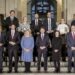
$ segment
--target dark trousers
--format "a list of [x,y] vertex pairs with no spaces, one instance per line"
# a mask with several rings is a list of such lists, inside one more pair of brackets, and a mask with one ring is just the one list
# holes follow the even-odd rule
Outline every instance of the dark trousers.
[[39,50],[38,53],[38,70],[40,70],[41,60],[41,59],[43,53],[44,63],[44,69],[46,72],[47,68],[47,50]]
[[75,51],[69,50],[68,51],[68,71],[71,71],[72,67],[72,57],[74,57],[74,73],[75,71]]
[[15,71],[17,71],[18,65],[18,51],[15,47],[11,47],[9,50],[9,54],[8,52],[9,56],[9,71],[12,71],[13,62],[12,59],[13,55],[14,56],[14,60],[15,66],[14,64],[15,68]]
[[0,47],[0,72],[2,72],[2,68],[3,56],[3,49],[4,48]]
[[60,71],[60,61],[58,60],[56,61],[55,59],[54,62],[55,71]]
[[62,52],[61,51],[62,54],[62,61],[66,61],[67,52],[66,43],[66,35],[64,33],[62,36],[61,34],[62,44],[62,50],[61,48]]
[[[52,47],[50,48],[48,48],[48,56],[50,57],[50,61],[52,61]],[[52,33],[48,33],[49,37],[52,43],[53,33],[53,31]]]
[[53,34],[53,33],[48,33],[50,39],[52,42]]
[[[33,56],[33,61],[36,62],[36,57],[38,56],[37,53],[37,49],[36,44],[35,47],[34,45]],[[34,43],[35,45],[36,43],[36,40],[37,34],[33,34],[34,38]],[[36,32],[35,31],[35,33],[36,33]]]
[[31,63],[29,62],[25,62],[25,70],[26,72],[30,72],[30,67]]
[[61,51],[62,57],[62,61],[66,61],[67,51],[66,44],[63,44],[62,47]]

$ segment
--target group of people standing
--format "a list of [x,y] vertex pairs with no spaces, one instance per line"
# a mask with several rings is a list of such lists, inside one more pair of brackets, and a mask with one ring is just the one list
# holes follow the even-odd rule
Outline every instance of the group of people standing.
[[[30,68],[31,64],[31,63],[36,56],[34,56],[34,53],[37,54],[38,61],[37,62],[37,68],[38,72],[40,72],[41,64],[41,57],[43,56],[44,67],[44,71],[47,72],[47,59],[48,51],[49,51],[51,47],[52,49],[52,59],[54,64],[55,70],[54,72],[60,72],[60,60],[62,51],[61,49],[63,45],[66,45],[67,49],[68,59],[68,71],[70,74],[72,65],[71,62],[72,64],[72,57],[74,57],[74,73],[75,71],[75,25],[73,22],[72,25],[70,27],[65,23],[64,19],[61,19],[61,22],[58,26],[55,21],[51,16],[51,12],[48,12],[47,14],[47,18],[42,22],[40,21],[39,16],[38,14],[35,14],[35,20],[31,21],[31,24],[28,23],[27,17],[23,17],[23,19],[22,23],[19,23],[18,19],[15,16],[15,11],[13,10],[10,11],[10,16],[6,18],[5,23],[6,33],[5,35],[3,31],[2,30],[2,26],[0,26],[0,73],[2,73],[2,69],[3,55],[2,56],[5,45],[6,42],[7,44],[7,48],[9,60],[9,71],[7,72],[11,73],[12,71],[12,67],[13,57],[14,55],[15,67],[14,69],[16,74],[18,72],[17,68],[18,70],[18,53],[19,49],[22,49],[21,54],[21,62],[22,60],[25,64],[25,72],[28,73],[26,72],[31,72]],[[18,47],[21,46],[21,48]]]

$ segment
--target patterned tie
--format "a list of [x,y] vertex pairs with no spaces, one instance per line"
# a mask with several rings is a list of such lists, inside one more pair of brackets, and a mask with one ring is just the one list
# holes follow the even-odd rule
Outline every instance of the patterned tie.
[[0,39],[1,37],[1,31],[0,33]]
[[73,36],[74,38],[75,40],[75,32]]
[[38,24],[38,20],[36,18],[35,23],[36,27]]
[[48,31],[51,30],[51,19],[49,17],[48,22]]

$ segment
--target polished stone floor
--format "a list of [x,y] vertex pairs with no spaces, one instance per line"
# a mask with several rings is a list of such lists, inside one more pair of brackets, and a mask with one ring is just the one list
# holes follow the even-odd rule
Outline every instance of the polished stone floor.
[[13,73],[9,74],[7,73],[3,73],[5,74],[0,74],[1,75],[75,75],[74,73],[67,73],[66,74],[64,73],[59,74],[61,73],[41,73],[43,74],[39,73],[32,73],[28,74],[24,73],[16,73],[18,74]]
[[53,62],[48,62],[48,69],[47,73],[44,73],[44,70],[42,66],[41,68],[41,72],[39,73],[37,73],[37,63],[35,63],[35,66],[33,62],[31,65],[31,69],[32,73],[24,73],[25,68],[24,67],[24,63],[18,63],[18,72],[20,73],[14,73],[14,67],[12,73],[7,73],[8,71],[8,62],[6,67],[5,63],[4,61],[3,66],[3,73],[1,74],[0,75],[75,75],[75,73],[73,73],[73,69],[72,68],[72,73],[67,73],[67,62],[63,62],[59,63],[61,64],[61,69],[60,67],[61,72],[59,73],[54,73],[54,69]]

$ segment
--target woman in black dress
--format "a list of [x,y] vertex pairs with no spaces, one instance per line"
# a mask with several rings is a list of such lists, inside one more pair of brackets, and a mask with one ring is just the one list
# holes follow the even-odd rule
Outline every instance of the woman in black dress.
[[60,72],[60,62],[61,52],[62,42],[59,31],[55,31],[54,34],[54,36],[52,40],[52,45],[53,49],[52,51],[53,63],[54,61],[55,72]]

